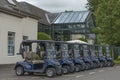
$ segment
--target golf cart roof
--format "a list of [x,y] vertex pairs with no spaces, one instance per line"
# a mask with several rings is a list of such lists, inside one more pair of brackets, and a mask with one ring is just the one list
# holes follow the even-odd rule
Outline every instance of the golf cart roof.
[[55,41],[51,40],[24,40],[23,39],[22,44],[26,44],[37,43],[42,43],[51,42],[51,43]]
[[60,44],[69,44],[67,42],[63,41],[54,41],[55,43]]
[[72,40],[70,41],[66,41],[67,43],[76,44],[89,44],[89,43],[79,40]]

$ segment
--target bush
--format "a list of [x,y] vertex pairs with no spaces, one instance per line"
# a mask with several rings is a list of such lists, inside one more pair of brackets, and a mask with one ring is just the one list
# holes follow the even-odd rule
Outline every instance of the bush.
[[43,32],[39,32],[38,35],[38,40],[52,40],[51,36]]
[[116,64],[120,64],[120,60],[114,60],[115,65]]
[[35,60],[40,60],[40,58],[36,53],[35,56]]

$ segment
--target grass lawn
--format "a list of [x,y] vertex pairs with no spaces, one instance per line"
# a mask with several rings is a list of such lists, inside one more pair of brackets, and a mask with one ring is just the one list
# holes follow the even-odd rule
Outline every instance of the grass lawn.
[[114,60],[115,64],[120,64],[120,60]]

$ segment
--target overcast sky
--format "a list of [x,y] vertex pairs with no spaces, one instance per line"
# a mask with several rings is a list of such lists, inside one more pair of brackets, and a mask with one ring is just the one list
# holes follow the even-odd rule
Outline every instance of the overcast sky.
[[25,1],[37,6],[41,8],[50,12],[62,12],[66,10],[70,10],[68,11],[73,10],[75,11],[88,10],[84,7],[86,7],[87,1],[88,0],[16,0],[19,1]]

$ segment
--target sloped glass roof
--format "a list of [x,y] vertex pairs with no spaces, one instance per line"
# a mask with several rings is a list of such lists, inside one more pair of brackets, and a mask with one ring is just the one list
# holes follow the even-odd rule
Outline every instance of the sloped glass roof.
[[88,11],[72,11],[70,12],[64,12],[60,13],[57,17],[53,22],[53,24],[58,24],[71,23],[84,23],[90,12]]

